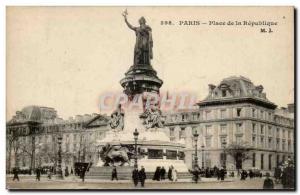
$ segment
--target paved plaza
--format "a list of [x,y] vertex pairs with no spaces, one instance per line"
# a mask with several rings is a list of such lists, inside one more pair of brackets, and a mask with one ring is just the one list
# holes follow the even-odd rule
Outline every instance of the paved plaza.
[[[210,179],[204,178],[198,183],[193,183],[189,180],[181,180],[176,182],[164,181],[158,181],[146,180],[145,188],[138,187],[134,187],[133,183],[128,180],[111,181],[103,180],[98,180],[90,179],[83,182],[77,178],[70,178],[63,180],[55,180],[57,179],[49,180],[43,177],[40,182],[37,181],[33,178],[29,178],[18,181],[13,181],[10,176],[7,180],[7,188],[10,189],[110,189],[114,190],[121,189],[139,189],[137,190],[146,189],[197,189],[211,189],[215,190],[222,189],[262,189],[263,183],[263,178],[248,179],[244,181],[242,181],[237,178],[231,178],[224,181],[218,181],[214,178]],[[282,189],[282,184],[276,184],[274,189]]]

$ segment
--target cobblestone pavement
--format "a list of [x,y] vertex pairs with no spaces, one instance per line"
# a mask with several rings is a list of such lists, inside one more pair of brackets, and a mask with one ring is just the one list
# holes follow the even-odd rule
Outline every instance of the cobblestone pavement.
[[[254,179],[250,180],[242,181],[236,178],[232,180],[228,180],[223,182],[215,180],[204,180],[196,184],[186,180],[176,182],[172,182],[166,181],[161,182],[149,180],[146,180],[145,188],[138,187],[134,187],[132,182],[127,180],[118,181],[88,180],[84,182],[76,178],[59,181],[54,179],[50,181],[44,178],[39,182],[32,179],[26,179],[19,181],[14,181],[13,182],[11,178],[7,178],[7,188],[10,189],[115,189],[135,189],[139,190],[144,189],[214,189],[262,189],[263,183],[263,179],[259,178]],[[282,189],[282,185],[276,183],[275,189]]]

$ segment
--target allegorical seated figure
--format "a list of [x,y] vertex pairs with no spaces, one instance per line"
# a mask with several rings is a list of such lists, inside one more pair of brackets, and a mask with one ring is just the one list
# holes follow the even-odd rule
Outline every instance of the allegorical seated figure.
[[119,104],[117,109],[111,114],[110,127],[113,129],[119,130],[123,130],[124,128],[124,112],[121,106],[121,104]]
[[147,129],[156,127],[161,128],[163,127],[163,119],[162,114],[158,106],[158,104],[153,104],[155,105],[151,105],[147,106],[145,111],[142,115],[142,118],[146,118],[144,120],[144,124]]
[[150,61],[153,57],[152,49],[153,45],[152,34],[152,30],[150,26],[146,25],[146,21],[144,17],[140,17],[139,22],[140,26],[139,27],[135,27],[130,24],[127,20],[127,16],[128,14],[126,10],[123,14],[126,23],[128,27],[134,31],[135,31],[136,37],[136,41],[134,51],[134,65],[150,65]]

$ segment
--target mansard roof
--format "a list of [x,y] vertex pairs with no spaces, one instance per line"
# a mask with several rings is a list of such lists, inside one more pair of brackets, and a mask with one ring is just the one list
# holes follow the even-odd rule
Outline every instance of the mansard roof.
[[275,109],[277,106],[273,103],[267,99],[266,94],[263,90],[264,89],[262,85],[254,85],[251,80],[245,77],[241,76],[237,77],[238,76],[232,76],[222,80],[219,85],[216,86],[212,84],[209,84],[209,94],[204,100],[197,103],[200,107],[203,106],[219,104],[237,103],[244,102],[259,104],[268,108]]
[[53,108],[41,106],[31,105],[32,106],[27,106],[22,109],[21,111],[17,111],[16,113],[8,123],[8,124],[19,123],[34,122],[41,123],[45,122],[54,121],[56,118],[57,120],[57,111]]

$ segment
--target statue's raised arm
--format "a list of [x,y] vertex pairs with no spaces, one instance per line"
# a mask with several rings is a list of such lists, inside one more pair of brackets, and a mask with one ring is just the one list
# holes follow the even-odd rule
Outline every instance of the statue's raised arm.
[[129,23],[127,19],[127,14],[128,16],[127,10],[125,10],[122,15],[123,15],[125,22],[129,28],[135,31],[136,29],[137,28],[133,26]]

